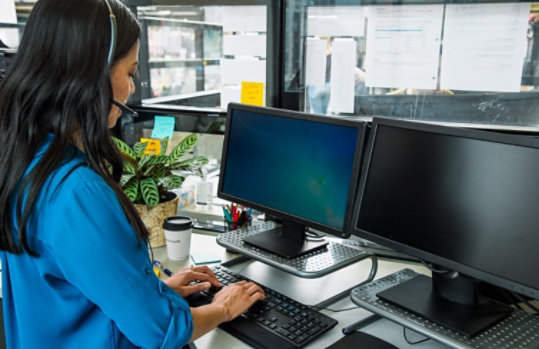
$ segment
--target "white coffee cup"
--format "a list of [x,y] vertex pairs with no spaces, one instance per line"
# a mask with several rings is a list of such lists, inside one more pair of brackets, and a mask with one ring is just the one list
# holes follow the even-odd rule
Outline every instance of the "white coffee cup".
[[189,217],[179,216],[173,216],[165,219],[163,225],[166,241],[166,246],[169,260],[184,260],[189,258],[190,252],[190,243],[193,223]]

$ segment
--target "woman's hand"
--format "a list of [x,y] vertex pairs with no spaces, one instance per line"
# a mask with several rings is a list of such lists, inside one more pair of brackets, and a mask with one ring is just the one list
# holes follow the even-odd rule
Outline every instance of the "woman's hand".
[[[183,297],[187,296],[194,293],[209,289],[212,286],[221,287],[222,285],[217,279],[212,270],[206,266],[197,266],[195,267],[186,268],[174,274],[164,281],[165,283]],[[191,286],[188,285],[193,281],[204,281]]]
[[259,286],[252,282],[240,281],[241,282],[234,283],[227,286],[215,294],[212,304],[217,304],[223,306],[225,313],[225,321],[229,321],[240,315],[252,306],[256,301],[265,299],[264,291]]

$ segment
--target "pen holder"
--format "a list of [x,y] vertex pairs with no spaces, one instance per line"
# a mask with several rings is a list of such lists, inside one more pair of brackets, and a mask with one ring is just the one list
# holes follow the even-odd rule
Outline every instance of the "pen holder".
[[252,225],[252,217],[249,217],[248,219],[242,222],[243,221],[230,221],[226,219],[224,219],[225,225],[225,231],[230,231],[244,228]]

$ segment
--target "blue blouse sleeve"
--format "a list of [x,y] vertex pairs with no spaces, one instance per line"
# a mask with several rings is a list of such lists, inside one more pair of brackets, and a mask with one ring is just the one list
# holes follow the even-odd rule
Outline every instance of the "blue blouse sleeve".
[[160,348],[177,348],[188,342],[193,332],[193,322],[189,307],[185,300],[156,277],[151,264],[146,246],[136,238],[134,230],[128,222],[118,200],[113,191],[100,177],[99,180],[80,182],[71,189],[62,188],[61,192],[54,200],[59,204],[55,206],[56,217],[49,217],[58,221],[54,226],[63,227],[51,247],[51,254],[57,258],[58,265],[68,282],[80,290],[84,296],[101,309],[105,315],[115,322],[120,331],[134,344],[141,347]]

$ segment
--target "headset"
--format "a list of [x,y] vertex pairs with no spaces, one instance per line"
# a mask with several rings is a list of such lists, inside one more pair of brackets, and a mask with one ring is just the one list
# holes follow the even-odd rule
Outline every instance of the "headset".
[[[109,0],[104,0],[106,4],[109,11],[109,15],[111,32],[110,44],[108,56],[107,61],[109,69],[112,64],[114,56],[116,43],[117,39],[117,31],[116,18],[114,14],[110,5]],[[133,110],[122,103],[112,98],[112,103],[118,107],[122,112],[133,117],[138,117],[138,113]]]

